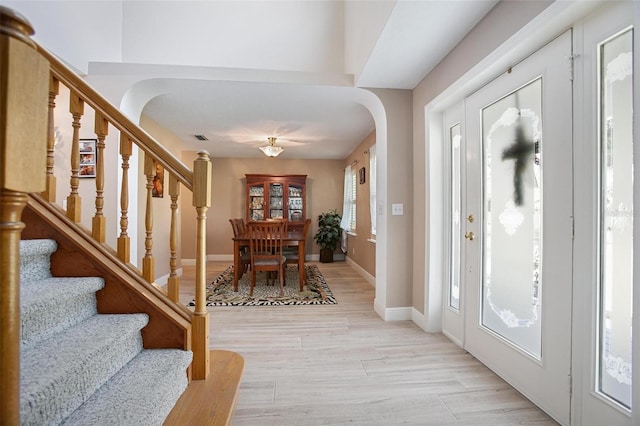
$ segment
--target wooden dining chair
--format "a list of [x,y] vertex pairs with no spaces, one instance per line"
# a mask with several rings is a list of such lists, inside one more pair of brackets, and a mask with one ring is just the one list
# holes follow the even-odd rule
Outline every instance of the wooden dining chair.
[[[240,277],[249,269],[251,258],[250,260],[249,246],[245,245],[240,247],[239,252],[240,264],[241,266]],[[243,219],[229,219],[233,232],[235,238],[245,233],[245,227]]]
[[288,232],[288,219],[284,218],[280,218],[276,219],[265,219],[264,222],[280,222],[282,223],[284,227],[283,232]]
[[[299,264],[299,250],[297,246],[292,246],[283,248],[283,253],[286,258],[286,265],[292,264],[298,266]],[[303,241],[299,242],[299,244],[306,244],[307,239],[309,230],[310,229],[311,219],[306,219],[304,223],[303,230]]]
[[279,278],[280,290],[280,295],[284,295],[285,276],[284,271],[286,260],[283,254],[283,239],[285,235],[285,223],[281,221],[267,221],[263,222],[253,222],[248,225],[249,238],[250,244],[250,264],[251,274],[250,297],[252,296],[255,285],[257,272],[265,270],[268,280],[271,272],[276,272]]

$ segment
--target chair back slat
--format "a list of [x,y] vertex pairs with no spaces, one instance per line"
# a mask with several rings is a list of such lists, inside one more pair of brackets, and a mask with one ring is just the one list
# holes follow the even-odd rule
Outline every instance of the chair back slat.
[[257,259],[269,259],[267,258],[277,259],[282,256],[282,244],[286,227],[285,223],[281,221],[269,221],[265,222],[254,222],[249,225],[250,247],[251,255]]
[[267,278],[270,272],[277,272],[280,285],[280,295],[284,294],[283,287],[285,284],[285,258],[282,251],[283,243],[283,239],[286,233],[286,223],[282,221],[265,221],[261,222],[249,222],[250,261],[251,273],[251,279],[250,296],[252,296],[256,281],[256,272],[261,271],[267,271]]

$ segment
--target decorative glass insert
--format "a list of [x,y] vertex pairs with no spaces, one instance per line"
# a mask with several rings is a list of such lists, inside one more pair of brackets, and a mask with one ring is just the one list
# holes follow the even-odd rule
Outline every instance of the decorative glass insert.
[[283,219],[283,211],[284,207],[283,202],[284,201],[283,184],[279,183],[269,183],[269,202],[270,212],[269,217],[272,219]]
[[264,219],[264,185],[257,185],[255,186],[251,186],[249,190],[249,220],[256,221]]
[[597,390],[627,408],[631,408],[632,350],[632,301],[633,257],[633,164],[632,113],[633,77],[632,62],[632,30],[630,29],[599,45],[600,133],[600,266],[598,323],[599,327]]
[[451,173],[450,179],[451,185],[450,190],[451,202],[450,209],[451,213],[450,228],[451,232],[450,259],[449,306],[456,310],[460,310],[460,256],[461,234],[461,150],[460,146],[461,142],[460,125],[459,123],[449,129]]
[[290,221],[301,221],[303,216],[303,191],[301,186],[290,185],[288,191],[288,214],[287,216]]
[[482,109],[481,113],[482,131],[483,162],[483,291],[481,317],[481,324],[537,359],[541,359],[541,252],[542,246],[541,187],[541,153],[542,79],[538,78]]

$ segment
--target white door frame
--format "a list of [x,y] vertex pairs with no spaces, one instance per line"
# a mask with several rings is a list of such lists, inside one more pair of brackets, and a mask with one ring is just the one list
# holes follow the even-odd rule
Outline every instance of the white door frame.
[[[574,253],[574,318],[573,347],[582,349],[572,355],[574,391],[572,411],[577,424],[598,425],[604,422],[621,426],[635,424],[628,416],[628,412],[595,392],[595,372],[592,368],[596,361],[595,353],[597,326],[596,299],[599,268],[597,264],[599,218],[598,205],[599,170],[598,103],[597,89],[598,83],[596,45],[617,32],[633,24],[632,16],[627,13],[634,6],[627,1],[628,8],[612,7],[599,11],[576,25],[575,37],[576,49],[579,53],[575,60],[574,94],[575,174],[574,178],[575,228]],[[635,161],[637,171],[640,157],[636,148]],[[638,267],[636,250],[635,281],[637,285]],[[638,225],[636,221],[635,242],[637,251]],[[634,193],[638,194],[639,183],[636,177]],[[634,312],[638,315],[638,303],[636,299]],[[638,348],[638,339],[636,334],[634,348]],[[637,58],[638,44],[633,55]],[[635,197],[636,209],[639,197]],[[637,38],[638,27],[634,30]],[[638,146],[636,129],[636,147]]]
[[[425,164],[443,164],[443,148],[440,142],[444,133],[443,122],[443,111],[454,103],[459,102],[468,94],[476,90],[511,64],[516,62],[564,30],[568,28],[605,2],[597,1],[594,2],[555,2],[512,37],[468,71],[459,79],[444,90],[424,107],[425,127],[428,143],[425,152]],[[424,312],[442,311],[442,298],[428,297],[436,286],[438,294],[447,281],[447,272],[446,257],[439,255],[446,247],[445,241],[447,237],[445,224],[448,217],[443,195],[443,183],[446,177],[446,170],[441,167],[429,170],[425,177],[429,212],[425,238],[429,243],[427,255],[428,271],[424,301]],[[635,1],[634,5],[633,24],[635,29],[634,36],[634,70],[640,70],[640,2]],[[636,366],[640,365],[640,327],[633,327],[634,350],[633,361]],[[634,158],[640,158],[640,121],[636,118],[634,122]],[[634,289],[640,289],[640,256],[634,256]],[[634,324],[640,323],[640,291],[634,291]],[[640,226],[635,226],[634,231],[634,253],[640,253]],[[635,167],[634,186],[634,194],[640,194],[640,167]],[[634,105],[640,105],[640,88],[637,84],[634,88]],[[640,409],[635,409],[632,416],[632,424],[640,424]],[[640,408],[640,391],[633,392],[633,405]],[[640,367],[633,370],[633,383],[640,383]],[[640,211],[640,196],[634,198],[634,208],[636,212]],[[432,331],[437,327],[432,325]]]

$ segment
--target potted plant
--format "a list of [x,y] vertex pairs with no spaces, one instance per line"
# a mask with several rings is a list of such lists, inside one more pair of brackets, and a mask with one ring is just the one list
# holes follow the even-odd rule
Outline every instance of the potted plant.
[[320,262],[325,263],[329,263],[333,262],[333,254],[338,245],[341,240],[341,231],[340,224],[342,219],[341,215],[337,210],[333,209],[318,216],[318,223],[319,227],[314,237],[315,242],[320,246]]

